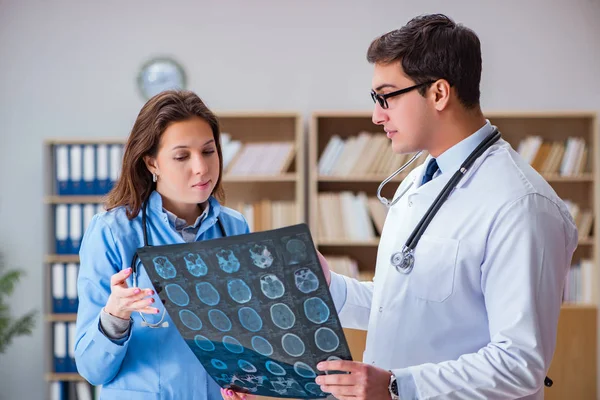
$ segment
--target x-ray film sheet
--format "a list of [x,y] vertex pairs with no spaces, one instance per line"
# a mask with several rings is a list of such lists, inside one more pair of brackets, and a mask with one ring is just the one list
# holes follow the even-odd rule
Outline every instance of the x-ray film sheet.
[[259,395],[289,398],[321,398],[326,396],[315,382],[315,377],[322,373],[315,368],[320,361],[336,359],[351,360],[351,355],[323,274],[308,227],[304,224],[279,229],[185,244],[146,247],[138,250],[138,254],[158,294],[182,336],[210,376],[222,387]]

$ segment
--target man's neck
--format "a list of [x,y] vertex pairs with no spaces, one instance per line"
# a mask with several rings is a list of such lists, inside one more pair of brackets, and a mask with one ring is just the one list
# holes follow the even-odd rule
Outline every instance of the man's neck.
[[432,157],[437,158],[447,150],[451,148],[480,129],[486,124],[486,120],[481,112],[472,111],[453,118],[451,117],[441,123],[442,128],[438,133],[437,131],[434,145],[428,150]]

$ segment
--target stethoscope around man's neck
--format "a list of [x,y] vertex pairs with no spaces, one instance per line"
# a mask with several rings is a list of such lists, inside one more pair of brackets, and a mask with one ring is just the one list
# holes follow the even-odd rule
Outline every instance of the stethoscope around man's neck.
[[[421,237],[428,226],[441,207],[476,160],[482,155],[495,143],[502,137],[497,128],[494,128],[493,132],[488,136],[476,147],[450,179],[412,232],[401,251],[396,252],[391,255],[390,261],[397,271],[404,274],[409,274],[412,270],[414,266],[414,251]],[[411,182],[407,187],[399,196],[391,201],[391,202],[381,195],[381,191],[386,184],[405,169],[420,156],[421,152],[419,152],[406,163],[381,183],[377,191],[377,196],[381,202],[389,208],[398,202],[415,182]]]
[[[149,244],[147,228],[147,210],[149,199],[146,199],[142,206],[142,230],[144,247],[149,247]],[[141,326],[153,328],[167,328],[170,324],[164,320],[166,313],[166,309],[162,314],[160,320],[156,323],[152,323],[147,321],[144,316],[143,313],[139,312],[141,319],[142,319]],[[138,276],[137,263],[139,259],[138,253],[136,251],[132,259],[131,264],[133,287],[138,287],[138,281],[137,283]],[[224,226],[217,216],[216,220],[220,230],[222,238],[227,236]]]

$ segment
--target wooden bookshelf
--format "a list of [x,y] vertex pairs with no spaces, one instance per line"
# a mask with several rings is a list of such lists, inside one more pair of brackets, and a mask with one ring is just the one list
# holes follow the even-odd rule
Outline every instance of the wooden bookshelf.
[[[598,202],[600,195],[597,180],[600,173],[596,157],[599,152],[597,115],[591,112],[490,112],[485,115],[502,133],[504,139],[517,149],[521,140],[530,135],[538,135],[549,141],[566,141],[569,136],[584,138],[589,150],[589,167],[582,173],[571,176],[562,176],[558,174],[543,174],[544,178],[550,183],[559,196],[570,199],[580,205],[593,211],[593,229],[589,236],[580,237],[573,259],[573,263],[585,258],[593,260],[593,302],[589,304],[562,304],[556,350],[549,374],[554,381],[554,387],[546,390],[546,399],[578,398],[596,398],[596,388],[598,336],[596,330],[598,295],[598,217],[599,213]],[[356,192],[363,191],[370,197],[375,196],[378,185],[389,175],[377,174],[336,176],[319,174],[319,161],[331,137],[337,135],[344,139],[357,135],[362,131],[384,134],[383,130],[371,122],[371,112],[321,111],[313,113],[310,126],[308,164],[309,221],[319,250],[324,254],[349,256],[356,260],[361,272],[374,272],[379,238],[359,242],[343,239],[322,239],[319,234],[318,197],[320,193],[348,191]],[[361,354],[364,349],[365,331],[345,330],[354,353]],[[389,199],[406,174],[401,174],[384,188],[383,195]]]
[[[223,183],[226,195],[225,205],[234,209],[241,202],[249,203],[265,201],[294,203],[295,213],[290,219],[290,224],[307,222],[305,163],[305,138],[301,114],[293,112],[215,112],[219,119],[222,133],[227,133],[234,139],[244,143],[285,142],[292,143],[293,155],[288,161],[286,170],[277,174],[265,175],[237,175],[224,172]],[[65,204],[103,204],[105,195],[58,195],[55,172],[54,145],[87,145],[91,144],[120,145],[125,143],[126,137],[118,138],[69,138],[49,139],[44,142],[44,173],[46,184],[44,201],[47,226],[45,233],[47,251],[43,261],[44,267],[45,329],[44,336],[46,382],[65,381],[84,381],[78,373],[56,373],[53,368],[53,324],[76,322],[76,313],[53,313],[52,306],[51,268],[54,263],[79,263],[79,254],[56,254],[54,222],[55,206]]]

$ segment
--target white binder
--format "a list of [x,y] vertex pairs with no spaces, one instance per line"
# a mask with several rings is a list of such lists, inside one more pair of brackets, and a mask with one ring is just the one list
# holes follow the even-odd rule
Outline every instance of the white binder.
[[62,313],[66,312],[66,304],[65,300],[66,296],[65,283],[65,268],[64,264],[60,263],[56,263],[52,265],[52,279],[51,283],[52,287],[53,309],[54,313]]
[[56,250],[56,254],[69,254],[68,235],[69,230],[68,227],[68,205],[64,204],[60,204],[55,206],[55,228]]
[[96,186],[95,181],[96,181],[95,160],[95,145],[85,145],[83,148],[83,180],[84,182],[83,193],[88,195],[95,194],[95,190]]
[[83,225],[82,216],[82,206],[79,204],[71,204],[69,212],[69,228],[70,250],[71,254],[78,254],[81,242]]
[[97,161],[97,166],[96,175],[97,183],[96,194],[103,195],[107,193],[109,189],[109,158],[108,145],[104,144],[99,144],[97,147],[97,151],[96,155]]
[[57,145],[55,148],[56,176],[57,184],[57,193],[60,195],[66,195],[70,194],[71,190],[71,185],[69,181],[69,153],[67,145]]
[[78,304],[77,281],[79,269],[79,265],[75,263],[68,263],[66,266],[66,295],[69,313],[76,313]]
[[123,153],[123,146],[119,144],[113,144],[110,148],[110,163],[109,174],[110,180],[113,185],[117,181],[119,177],[121,172],[121,168]]
[[76,195],[83,194],[81,185],[83,168],[82,161],[82,147],[79,145],[70,145],[70,180],[72,187],[71,194]]

